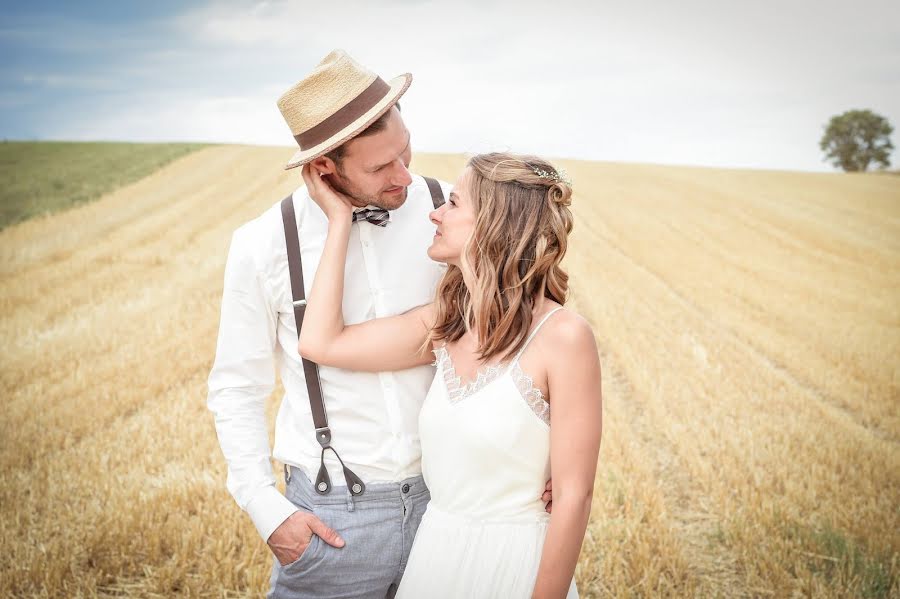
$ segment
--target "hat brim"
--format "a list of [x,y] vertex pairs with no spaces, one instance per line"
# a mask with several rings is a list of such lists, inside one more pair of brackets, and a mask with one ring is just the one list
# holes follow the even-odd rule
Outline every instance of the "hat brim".
[[314,147],[304,150],[298,150],[292,157],[284,168],[288,170],[305,164],[318,157],[327,153],[353,138],[366,129],[392,107],[405,92],[412,82],[412,76],[409,72],[396,77],[389,82],[390,90],[380,101],[354,121],[328,139]]

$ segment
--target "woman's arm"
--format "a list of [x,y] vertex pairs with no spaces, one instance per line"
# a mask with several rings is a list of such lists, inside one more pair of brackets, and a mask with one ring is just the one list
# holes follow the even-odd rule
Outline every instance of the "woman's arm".
[[376,371],[397,370],[430,363],[433,359],[430,347],[422,348],[433,322],[431,305],[422,306],[396,316],[372,320],[357,325],[345,326],[342,311],[343,286],[346,257],[352,218],[352,205],[347,197],[335,191],[309,164],[303,167],[303,176],[312,198],[323,210],[328,218],[328,231],[323,253],[316,272],[301,327],[298,350],[302,356],[320,364],[362,371]]
[[551,407],[551,469],[553,485],[553,507],[533,595],[537,599],[565,597],[575,570],[589,517],[602,430],[601,369],[595,340],[589,324],[578,315],[572,315],[555,327],[545,340],[558,350],[549,353],[548,378]]

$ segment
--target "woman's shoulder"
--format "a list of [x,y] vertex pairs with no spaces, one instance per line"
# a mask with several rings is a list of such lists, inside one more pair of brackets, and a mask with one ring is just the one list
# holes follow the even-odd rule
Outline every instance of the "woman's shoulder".
[[543,344],[552,349],[559,361],[566,361],[587,351],[596,352],[596,342],[593,330],[589,321],[573,309],[557,304],[548,309],[544,317],[548,314],[553,313],[544,324],[542,334],[536,337],[543,337]]

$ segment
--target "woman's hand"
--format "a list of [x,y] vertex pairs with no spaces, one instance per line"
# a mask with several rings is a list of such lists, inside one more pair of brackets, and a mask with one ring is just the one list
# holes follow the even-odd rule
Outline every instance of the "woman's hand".
[[328,219],[333,222],[341,219],[350,221],[354,207],[349,197],[335,190],[315,167],[310,162],[302,167],[302,176],[311,197],[323,211]]

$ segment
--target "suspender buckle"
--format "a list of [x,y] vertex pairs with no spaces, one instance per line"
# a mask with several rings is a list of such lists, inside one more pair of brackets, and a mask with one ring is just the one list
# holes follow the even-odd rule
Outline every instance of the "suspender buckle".
[[331,489],[331,480],[324,463],[324,453],[325,449],[323,447],[320,464],[320,468],[315,483],[315,490],[318,494],[323,495],[328,494]]
[[323,450],[330,447],[331,437],[331,433],[330,429],[327,425],[326,427],[316,428],[316,437],[318,441],[323,448]]
[[363,494],[365,490],[365,483],[345,465],[337,452],[331,447],[323,447],[320,458],[320,468],[315,483],[315,491],[321,495],[325,495],[329,493],[332,487],[331,480],[324,462],[324,454],[326,449],[330,449],[341,464],[345,481],[351,496],[358,496]]

